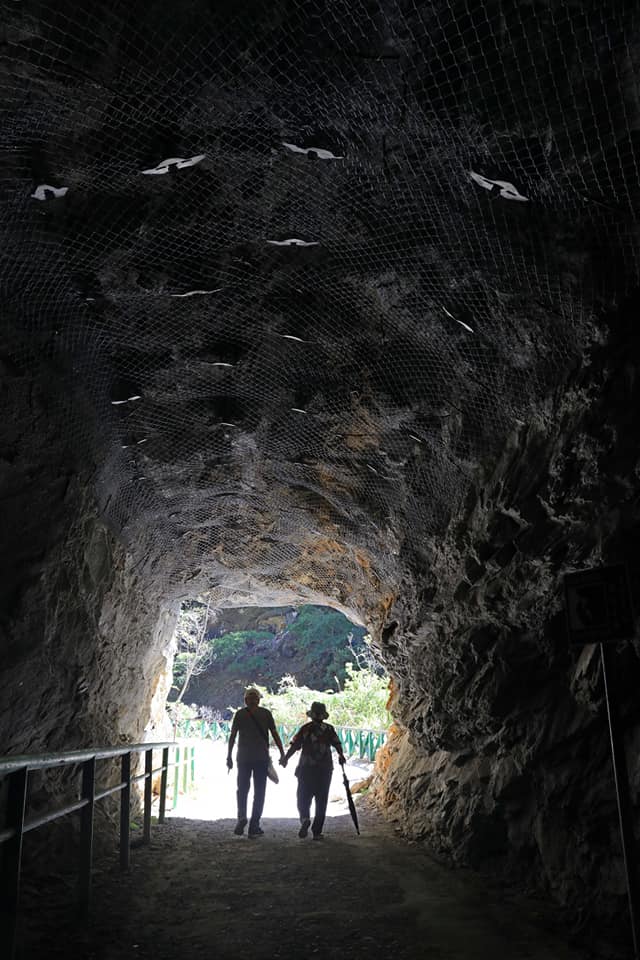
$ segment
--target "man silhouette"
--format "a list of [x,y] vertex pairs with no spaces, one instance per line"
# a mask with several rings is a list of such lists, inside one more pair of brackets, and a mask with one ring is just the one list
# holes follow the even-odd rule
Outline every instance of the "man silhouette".
[[237,763],[237,822],[233,832],[237,835],[242,835],[247,824],[247,802],[252,776],[253,778],[253,803],[248,832],[248,838],[253,839],[263,835],[260,823],[264,805],[269,754],[269,732],[280,752],[281,762],[284,755],[283,746],[270,711],[259,706],[261,695],[257,689],[251,687],[245,691],[244,699],[245,707],[236,711],[232,723],[228,748],[227,767],[230,771],[233,766],[232,753],[236,738],[238,738]]

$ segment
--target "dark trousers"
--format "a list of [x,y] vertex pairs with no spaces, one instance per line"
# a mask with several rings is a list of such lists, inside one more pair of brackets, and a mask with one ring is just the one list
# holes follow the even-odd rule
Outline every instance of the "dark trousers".
[[297,805],[301,821],[310,819],[310,808],[312,799],[315,799],[314,819],[311,828],[314,835],[321,835],[325,819],[332,773],[332,768],[299,767],[298,772]]
[[253,777],[253,804],[249,828],[258,826],[263,811],[266,787],[268,759],[263,760],[237,763],[237,810],[238,819],[247,819],[247,801],[252,775]]

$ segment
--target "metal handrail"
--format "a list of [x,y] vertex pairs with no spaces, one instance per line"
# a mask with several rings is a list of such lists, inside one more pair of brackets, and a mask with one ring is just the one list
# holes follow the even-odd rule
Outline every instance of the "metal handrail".
[[[15,956],[18,908],[19,908],[22,844],[24,834],[71,813],[81,811],[79,904],[81,913],[85,918],[89,910],[93,836],[94,808],[96,802],[115,793],[120,793],[120,831],[119,852],[121,870],[129,867],[131,784],[140,781],[144,782],[143,829],[142,844],[150,841],[152,795],[152,777],[161,773],[160,800],[158,822],[165,822],[168,770],[175,767],[174,809],[177,801],[180,767],[184,767],[183,784],[186,790],[188,765],[194,780],[194,748],[185,749],[181,759],[179,745],[172,741],[162,742],[125,745],[118,747],[101,747],[37,755],[19,755],[0,758],[0,780],[7,778],[8,784],[5,822],[0,832],[0,845],[3,849],[0,865],[0,916],[3,930],[7,930],[10,960]],[[59,767],[71,764],[81,764],[82,782],[80,799],[55,810],[30,818],[26,818],[28,776],[30,771]],[[96,791],[96,761],[121,757],[121,778],[117,785]],[[131,776],[131,754],[145,753],[145,770],[142,774]],[[162,749],[162,765],[153,768],[153,750]],[[175,747],[175,759],[169,763],[169,750]]]
[[149,749],[156,749],[175,746],[175,740],[149,743],[127,744],[120,747],[101,747],[59,752],[37,755],[14,755],[6,757],[0,757],[0,778],[8,772],[25,767],[29,770],[41,769],[89,760],[93,758],[100,759],[117,757],[129,752],[131,753],[143,751]]

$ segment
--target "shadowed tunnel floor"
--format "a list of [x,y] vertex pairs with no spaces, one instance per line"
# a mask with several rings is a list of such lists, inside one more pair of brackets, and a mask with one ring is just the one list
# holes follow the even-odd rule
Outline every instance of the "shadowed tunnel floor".
[[375,811],[361,809],[361,837],[357,836],[347,816],[328,819],[324,842],[297,839],[297,822],[292,819],[265,819],[265,836],[257,840],[232,836],[233,821],[172,820],[153,828],[151,846],[133,850],[129,874],[122,876],[114,864],[96,865],[91,923],[84,932],[74,931],[68,917],[35,933],[32,923],[26,923],[19,958],[85,958],[89,960],[121,960],[133,958],[172,960],[307,957],[378,960],[420,958],[437,960],[581,960],[584,954],[569,947],[564,933],[543,902],[528,900],[494,884],[489,888],[480,877],[467,871],[452,871],[434,862],[420,844],[406,843]]

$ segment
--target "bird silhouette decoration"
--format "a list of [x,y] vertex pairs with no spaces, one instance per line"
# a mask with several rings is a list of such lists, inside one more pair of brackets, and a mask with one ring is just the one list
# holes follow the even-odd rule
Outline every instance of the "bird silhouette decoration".
[[319,241],[306,241],[295,238],[289,238],[291,239],[279,240],[265,240],[269,244],[279,246],[292,246],[307,247],[319,245]]
[[177,170],[194,166],[202,161],[206,155],[197,155],[190,158],[169,158],[157,164],[156,167],[143,170],[140,172],[145,175],[161,175],[169,172],[170,167],[175,166]]
[[478,184],[485,189],[490,191],[494,196],[498,196],[504,199],[509,200],[523,202],[528,202],[528,198],[522,195],[512,183],[505,181],[488,179],[473,171],[469,171],[470,177]]
[[282,142],[283,146],[292,152],[301,154],[305,154],[308,156],[314,155],[321,160],[341,160],[345,157],[335,155],[330,151],[322,148],[312,147],[304,148],[288,142]]
[[48,199],[62,197],[68,192],[69,187],[63,187],[57,188],[47,184],[40,184],[33,193],[29,196],[40,201],[44,201]]

